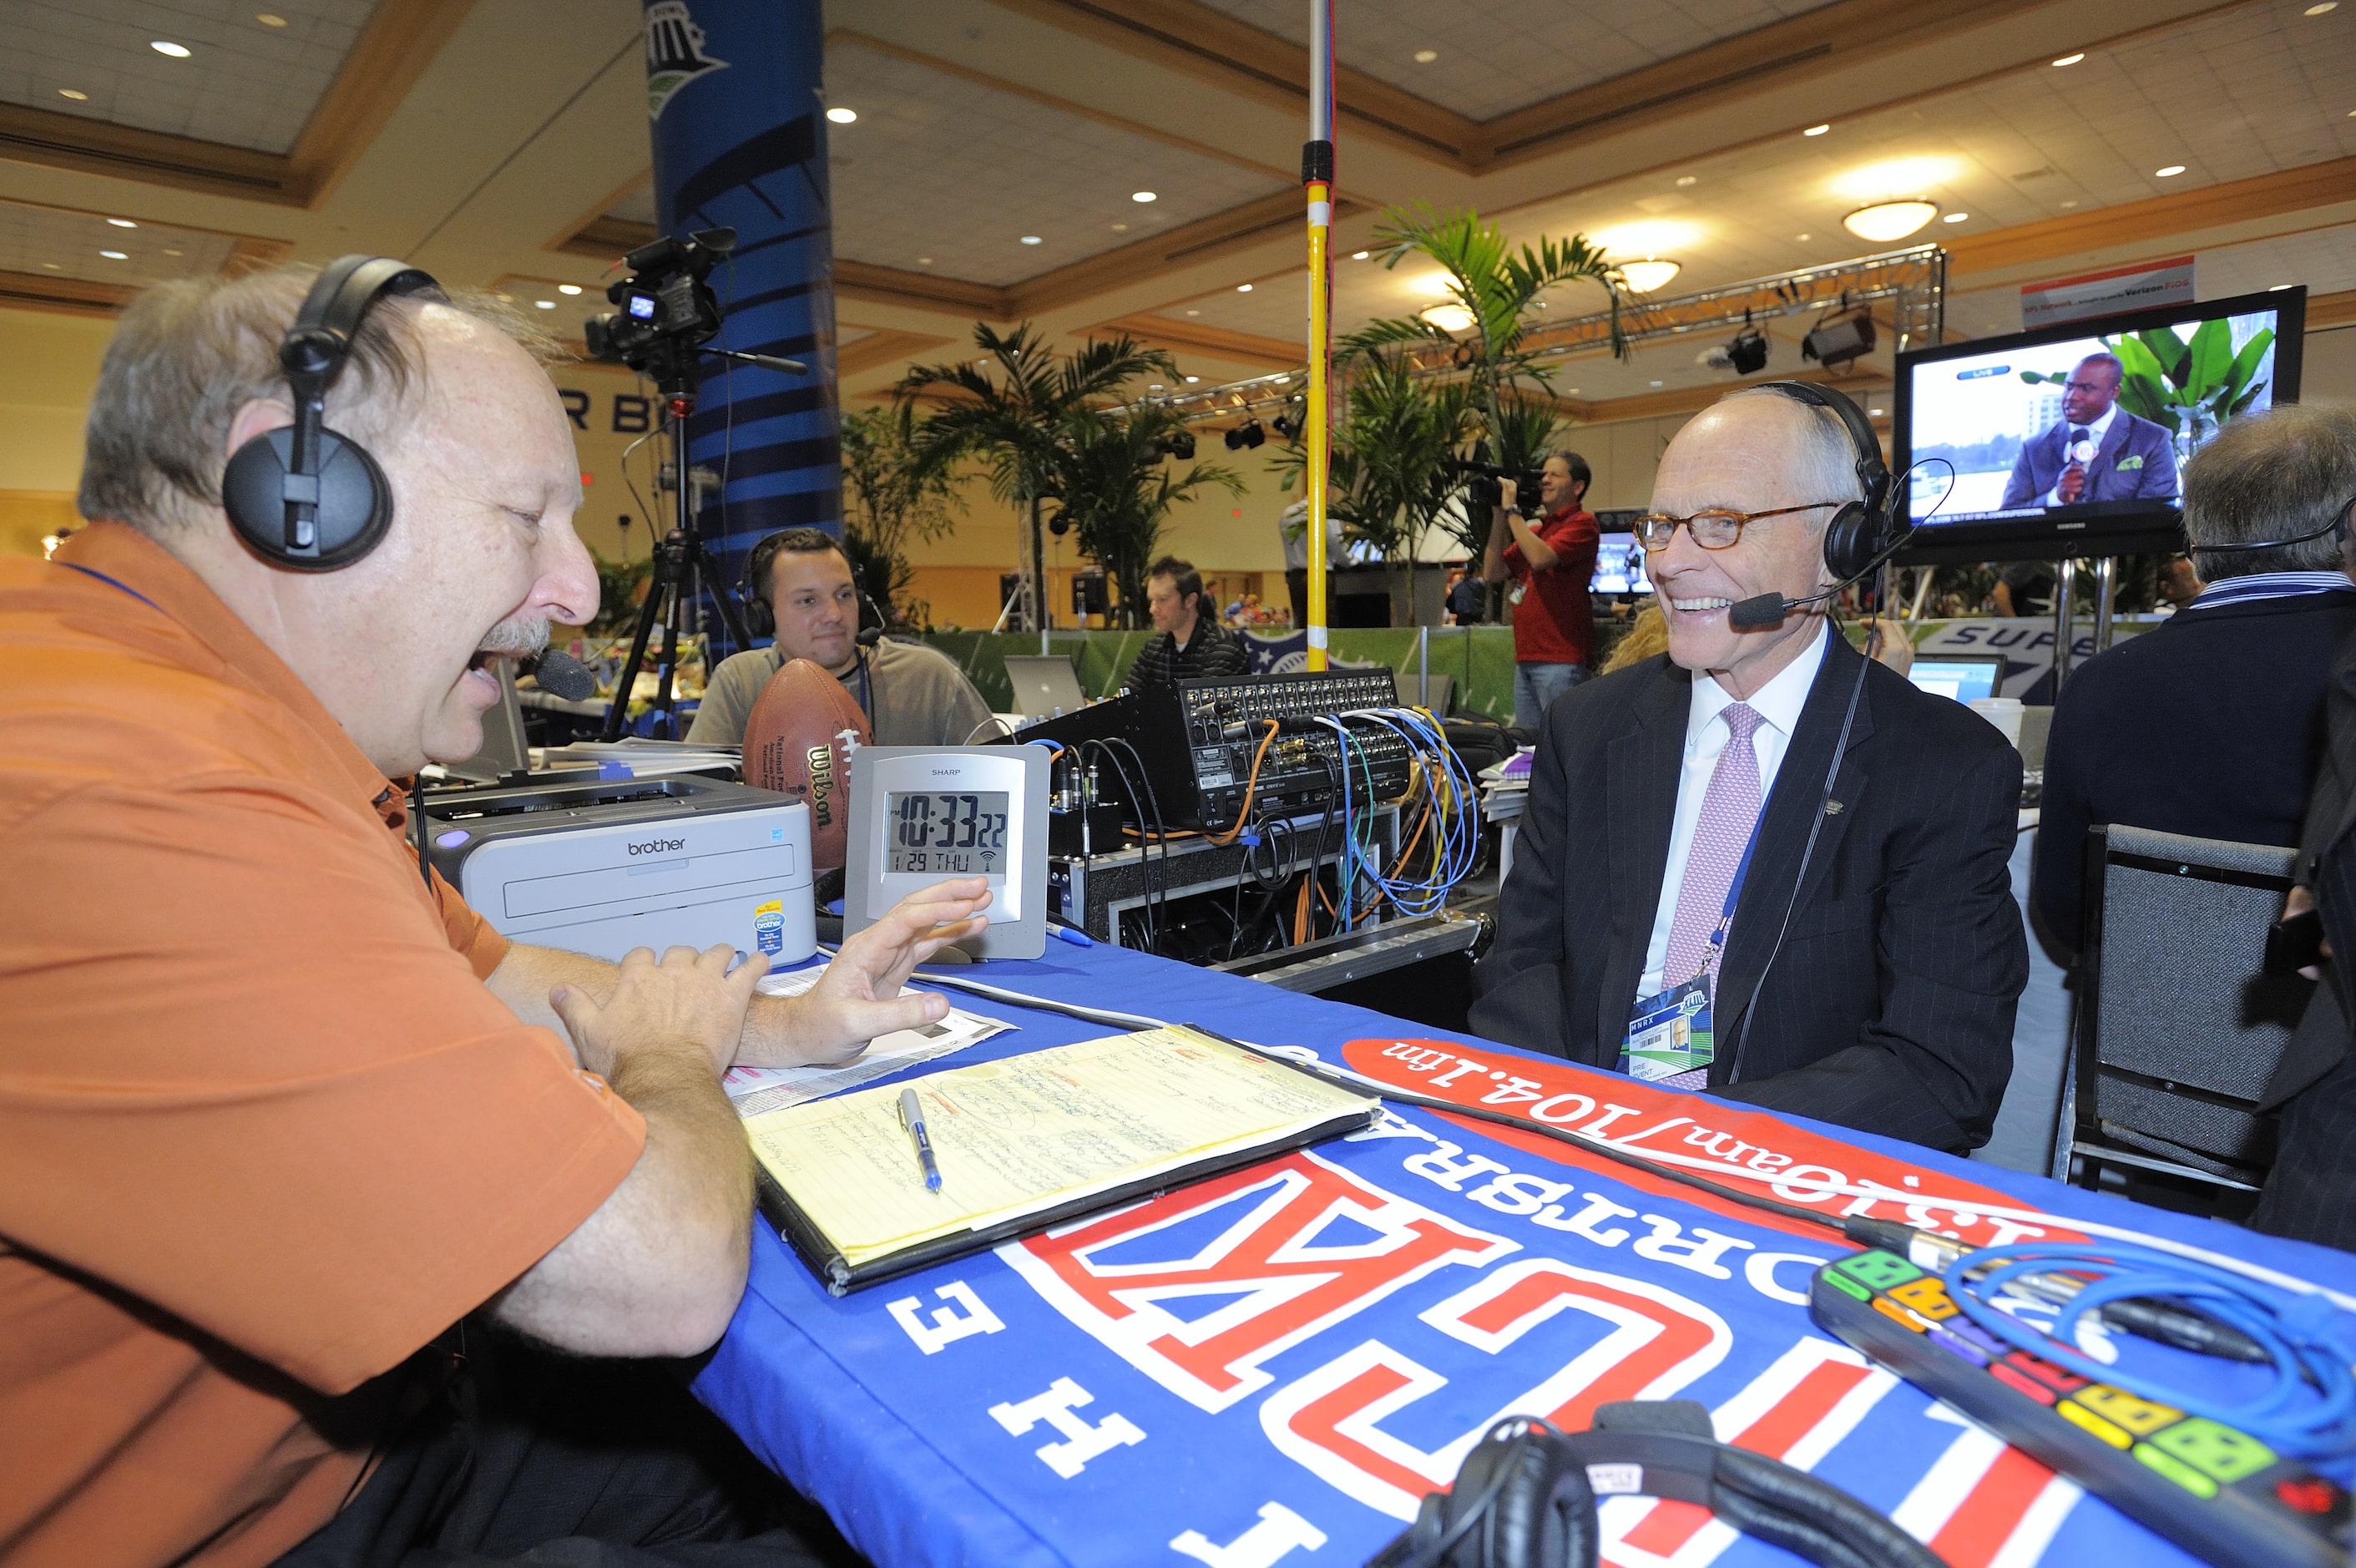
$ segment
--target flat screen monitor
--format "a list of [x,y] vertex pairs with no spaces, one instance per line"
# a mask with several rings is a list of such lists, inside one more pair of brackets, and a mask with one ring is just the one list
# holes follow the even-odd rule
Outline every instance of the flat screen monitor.
[[1908,678],[1918,689],[1965,703],[1997,695],[2004,671],[2004,658],[2001,654],[1970,655],[1918,656],[1912,664]]
[[1653,586],[1645,574],[1645,554],[1633,532],[1601,532],[1597,557],[1590,581],[1590,592],[1600,595],[1615,595],[1653,592]]
[[1904,353],[1897,358],[1891,467],[1904,478],[1903,514],[1918,528],[1900,564],[2056,559],[2173,550],[2180,546],[2179,476],[2182,464],[2225,423],[2297,400],[2306,289],[2294,287],[2209,302],[2146,310]]

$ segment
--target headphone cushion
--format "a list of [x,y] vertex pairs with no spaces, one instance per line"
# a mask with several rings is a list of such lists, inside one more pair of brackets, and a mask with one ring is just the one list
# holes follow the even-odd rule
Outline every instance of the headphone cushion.
[[389,528],[392,511],[391,489],[380,467],[363,446],[326,428],[318,435],[319,500],[316,510],[315,540],[312,549],[289,549],[285,537],[284,481],[292,466],[294,429],[283,427],[251,439],[233,455],[221,478],[222,504],[234,530],[251,550],[273,564],[296,571],[331,571],[350,564],[375,547]]
[[1826,526],[1823,538],[1823,560],[1836,580],[1844,580],[1863,573],[1886,542],[1881,527],[1878,526],[1879,514],[1866,506],[1853,501],[1841,509]]
[[1516,1435],[1501,1437],[1494,1431],[1468,1455],[1450,1492],[1451,1506],[1480,1496],[1502,1466],[1508,1473],[1484,1520],[1462,1539],[1445,1560],[1451,1568],[1593,1568],[1599,1545],[1596,1505],[1583,1469],[1569,1444],[1549,1430],[1533,1426]]

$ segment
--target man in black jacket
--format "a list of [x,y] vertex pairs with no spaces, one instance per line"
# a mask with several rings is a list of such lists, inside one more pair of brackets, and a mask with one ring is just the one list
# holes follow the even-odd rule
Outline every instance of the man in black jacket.
[[[2356,627],[2356,588],[2330,525],[2356,491],[2356,410],[2324,406],[2286,406],[2226,425],[2184,468],[2184,523],[2204,590],[2164,625],[2118,645],[2075,671],[2064,685],[2051,725],[2031,898],[2033,919],[2049,945],[2071,955],[2082,950],[2083,864],[2088,829],[2115,822],[2208,839],[2288,846],[2298,843],[2310,785],[2325,751],[2325,693],[2337,650]],[[2302,542],[2266,546],[2261,542],[2319,534]]]
[[[1680,431],[1660,460],[1652,514],[1638,523],[1670,636],[1669,652],[1578,687],[1550,707],[1494,948],[1482,962],[1472,1026],[1482,1034],[1577,1061],[1957,1152],[1987,1141],[2008,1076],[2014,1005],[2027,976],[2026,946],[2008,876],[2020,778],[2019,757],[1980,716],[1860,659],[1812,607],[1767,630],[1734,631],[1727,615],[1733,602],[1768,591],[1800,598],[1832,581],[1821,554],[1826,522],[1862,491],[1848,436],[1829,414],[1762,387],[1729,396]],[[1853,693],[1856,711],[1835,773],[1835,752]]]
[[1164,556],[1151,564],[1147,570],[1148,607],[1160,635],[1149,641],[1131,666],[1125,683],[1130,689],[1201,677],[1236,677],[1249,673],[1249,657],[1239,637],[1220,624],[1210,609],[1199,573],[1190,562]]

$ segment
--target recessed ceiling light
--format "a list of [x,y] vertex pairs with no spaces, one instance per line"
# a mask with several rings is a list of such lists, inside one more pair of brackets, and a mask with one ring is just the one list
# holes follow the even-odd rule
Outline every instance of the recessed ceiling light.
[[2071,66],[2083,61],[2085,56],[2083,52],[2076,52],[2056,59],[2051,63],[2057,68]]
[[71,101],[80,102],[87,102],[90,95],[85,91],[70,88],[58,89],[59,95]]
[[1020,238],[1020,242],[1025,245],[1036,246],[1044,242],[1042,237],[1034,235],[1024,235]]
[[1895,242],[1916,232],[1939,214],[1937,204],[1923,199],[1909,199],[1873,203],[1855,209],[1842,218],[1844,227],[1859,238],[1873,242]]
[[1165,390],[1163,383],[1149,383],[1148,390],[1153,392],[1161,392]]
[[44,268],[48,270],[61,270],[60,264],[52,262],[41,263]]
[[836,106],[829,109],[826,113],[826,117],[830,122],[840,124],[849,124],[856,122],[859,116],[855,111],[847,107]]
[[1127,232],[1130,226],[1125,222],[1114,222],[1108,226],[1111,231],[1119,233]]
[[1882,416],[1886,411],[1880,408],[1869,408],[1868,412],[1869,416],[1878,417]]
[[1415,63],[1427,64],[1434,62],[1439,58],[1437,50],[1425,48],[1415,52],[1412,57]]
[[1237,292],[1245,293],[1252,292],[1254,287],[1253,284],[1246,283],[1237,286]]
[[558,285],[558,293],[568,295],[577,295],[584,292],[581,285],[567,284]]
[[1362,250],[1352,253],[1352,259],[1360,260],[1369,259],[1370,252]]
[[1419,313],[1422,319],[1444,330],[1451,333],[1464,330],[1472,327],[1476,319],[1472,312],[1462,305],[1451,302],[1430,306]]
[[1969,214],[1961,211],[1948,214],[1944,217],[1943,221],[1950,224],[1958,223],[1967,220]]
[[162,252],[165,256],[177,257],[183,256],[185,252],[178,249],[166,248]]
[[1142,204],[1155,201],[1158,198],[1158,193],[1151,190],[1140,190],[1132,193],[1131,201]]
[[1689,188],[1697,183],[1698,177],[1691,175],[1677,177],[1674,183],[1677,188]]
[[99,253],[102,258],[120,261],[127,259],[127,253],[114,250],[102,250]]
[[2063,209],[2073,209],[2079,205],[2078,201],[2074,199],[2062,200],[2058,205]]
[[1636,293],[1652,293],[1671,281],[1681,270],[1681,263],[1672,260],[1647,258],[1621,263],[1618,270],[1626,287]]
[[500,303],[511,303],[513,299],[513,295],[503,293],[495,294],[495,298]]
[[192,51],[186,46],[168,40],[153,40],[151,44],[151,49],[173,59],[186,59],[190,57]]
[[1804,242],[1811,241],[1813,237],[1811,233],[1804,233],[1795,236],[1796,242]]
[[268,12],[256,14],[254,20],[264,26],[274,28],[283,28],[288,26],[287,19],[282,16]]
[[1656,388],[1665,385],[1664,381],[1659,380],[1654,380],[1650,381],[1650,385]]
[[2287,290],[2296,285],[2286,283],[2269,286],[2269,292],[2276,292]]
[[1581,389],[1576,388],[1567,389],[1568,394],[1575,396],[1580,394]]
[[1183,378],[1186,384],[1194,384],[1198,382],[1200,378],[1194,375],[1188,375]]
[[2338,0],[2321,0],[2321,3],[2308,5],[2302,14],[2310,17],[2323,15],[2337,8]]
[[555,300],[541,299],[534,301],[535,307],[545,310],[554,310],[557,306]]
[[1199,316],[1201,311],[1197,308],[1190,308],[1185,311],[1186,316]]
[[140,226],[134,220],[121,218],[111,218],[106,220],[110,225],[124,229],[135,229]]
[[1803,134],[1809,137],[1818,136],[1828,133],[1831,127],[1828,123],[1810,127],[1804,131]]
[[923,266],[929,266],[934,264],[934,258],[927,256],[921,256],[916,259],[916,264]]
[[2187,166],[2170,165],[2160,168],[2155,171],[2156,177],[2163,178],[2174,177],[2184,173]]

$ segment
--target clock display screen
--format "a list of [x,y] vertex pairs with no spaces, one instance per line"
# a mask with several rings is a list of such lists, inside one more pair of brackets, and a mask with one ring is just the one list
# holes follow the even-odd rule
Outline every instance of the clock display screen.
[[1010,797],[1006,791],[990,792],[887,792],[884,801],[888,834],[886,872],[934,875],[1003,875]]

